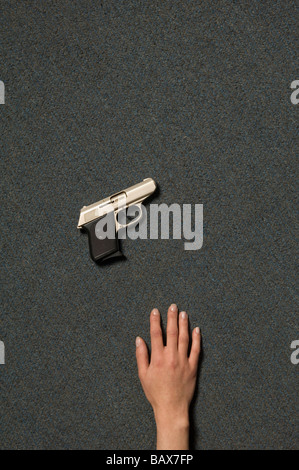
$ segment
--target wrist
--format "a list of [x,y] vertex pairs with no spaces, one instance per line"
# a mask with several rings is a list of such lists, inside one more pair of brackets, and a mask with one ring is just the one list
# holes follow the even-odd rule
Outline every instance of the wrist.
[[189,446],[189,415],[188,410],[172,410],[154,411],[157,431],[157,450],[188,450]]
[[188,403],[183,403],[179,406],[175,405],[176,406],[153,406],[153,409],[157,426],[160,425],[165,426],[169,426],[176,425],[174,426],[184,427],[189,426],[189,407]]
[[154,412],[156,424],[157,428],[170,429],[189,429],[189,415],[188,410],[184,412],[166,412],[168,411],[160,412]]

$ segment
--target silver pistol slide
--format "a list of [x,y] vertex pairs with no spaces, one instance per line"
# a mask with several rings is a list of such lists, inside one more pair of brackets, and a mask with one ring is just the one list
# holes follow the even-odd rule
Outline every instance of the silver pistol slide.
[[[147,178],[141,182],[120,192],[114,194],[100,201],[88,206],[84,206],[81,210],[77,228],[87,231],[89,240],[90,255],[95,262],[103,261],[113,257],[122,256],[119,244],[118,233],[121,228],[125,228],[137,223],[142,218],[142,208],[141,203],[152,194],[156,189],[156,184],[152,178]],[[121,224],[118,218],[120,214],[131,206],[137,206],[139,213],[136,218],[128,223]],[[107,229],[107,236],[103,237],[102,233],[99,235],[97,228],[98,223],[109,226],[110,232]]]

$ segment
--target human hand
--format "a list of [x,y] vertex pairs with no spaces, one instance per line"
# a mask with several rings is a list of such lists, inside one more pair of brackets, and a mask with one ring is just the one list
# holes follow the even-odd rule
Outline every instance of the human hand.
[[192,331],[192,344],[189,358],[188,354],[189,337],[188,328],[188,317],[185,311],[178,314],[177,305],[172,304],[168,310],[166,347],[163,343],[160,314],[156,308],[152,311],[150,317],[150,330],[152,351],[150,361],[147,347],[143,339],[139,337],[136,338],[136,353],[138,373],[145,395],[153,407],[157,428],[157,449],[171,450],[169,449],[183,450],[188,449],[189,427],[189,407],[194,393],[200,349],[200,331],[198,327]]

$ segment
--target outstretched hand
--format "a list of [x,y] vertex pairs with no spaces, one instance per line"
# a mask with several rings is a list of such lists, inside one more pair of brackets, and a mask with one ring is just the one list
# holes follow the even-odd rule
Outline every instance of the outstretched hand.
[[194,393],[200,350],[200,331],[198,327],[193,330],[191,350],[188,357],[189,336],[188,329],[188,317],[185,311],[178,314],[178,307],[173,303],[168,310],[166,347],[163,342],[160,313],[156,308],[150,314],[151,356],[150,360],[147,346],[142,338],[136,337],[136,353],[138,373],[145,395],[153,407],[157,428],[157,449],[164,450],[184,450],[189,448],[189,407]]

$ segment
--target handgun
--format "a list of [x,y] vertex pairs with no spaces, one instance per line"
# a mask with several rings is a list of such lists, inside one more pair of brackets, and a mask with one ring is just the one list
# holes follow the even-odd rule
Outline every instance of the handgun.
[[[118,235],[120,229],[129,227],[130,225],[135,224],[142,218],[142,207],[141,203],[147,198],[155,192],[156,188],[156,182],[151,178],[145,178],[142,182],[135,185],[88,206],[84,206],[81,210],[77,228],[86,231],[88,234],[90,254],[92,259],[96,262],[101,262],[114,257],[122,256]],[[130,206],[136,206],[139,212],[138,216],[128,223],[121,223],[118,216]],[[107,226],[106,237],[96,229],[100,227]]]

